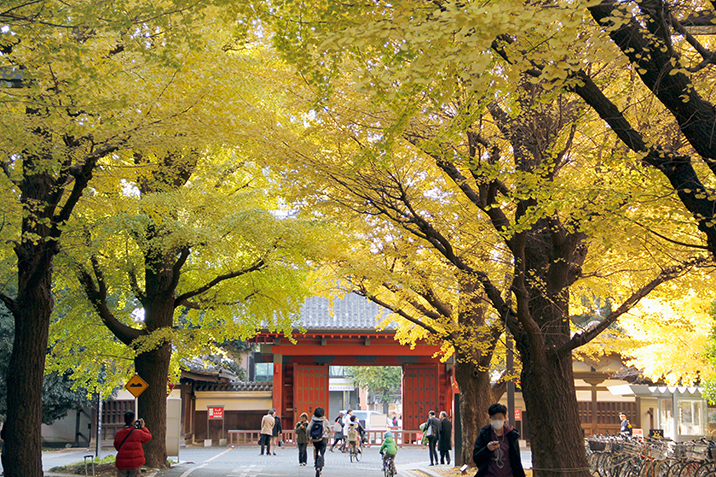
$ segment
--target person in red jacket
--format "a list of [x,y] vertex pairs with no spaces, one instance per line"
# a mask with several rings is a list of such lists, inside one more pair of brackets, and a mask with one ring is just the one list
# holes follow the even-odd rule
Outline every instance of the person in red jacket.
[[118,477],[135,477],[139,476],[140,467],[146,462],[142,445],[152,439],[152,435],[144,425],[143,418],[135,422],[135,413],[128,411],[124,413],[125,426],[117,432],[114,439],[114,447],[118,451],[115,464],[118,470]]

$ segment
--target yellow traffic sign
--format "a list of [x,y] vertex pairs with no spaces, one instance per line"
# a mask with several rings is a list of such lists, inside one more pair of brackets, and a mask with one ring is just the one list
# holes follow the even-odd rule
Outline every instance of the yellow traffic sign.
[[147,389],[149,385],[136,373],[127,383],[125,387],[136,399],[141,394]]

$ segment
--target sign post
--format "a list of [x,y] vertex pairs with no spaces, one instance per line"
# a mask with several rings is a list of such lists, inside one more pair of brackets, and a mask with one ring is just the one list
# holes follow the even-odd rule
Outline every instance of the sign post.
[[209,438],[209,424],[211,420],[221,420],[222,429],[221,430],[221,435],[220,439],[224,439],[224,406],[208,406],[207,419],[207,438]]
[[149,385],[137,374],[136,374],[126,383],[125,387],[136,399],[147,389]]
[[97,412],[97,432],[96,453],[95,457],[100,458],[101,450],[101,443],[102,421],[102,400],[101,393],[97,393],[97,399],[98,403]]

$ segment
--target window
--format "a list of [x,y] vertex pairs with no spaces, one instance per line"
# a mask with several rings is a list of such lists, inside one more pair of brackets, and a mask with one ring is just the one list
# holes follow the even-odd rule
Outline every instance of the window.
[[352,375],[349,368],[348,367],[340,366],[329,366],[329,376],[332,377],[347,377],[352,376]]
[[273,380],[273,363],[255,363],[255,368],[254,381],[259,382],[268,382]]
[[702,419],[703,414],[702,409],[704,402],[699,400],[678,400],[677,402],[679,425],[679,433],[682,435],[702,435],[704,430]]

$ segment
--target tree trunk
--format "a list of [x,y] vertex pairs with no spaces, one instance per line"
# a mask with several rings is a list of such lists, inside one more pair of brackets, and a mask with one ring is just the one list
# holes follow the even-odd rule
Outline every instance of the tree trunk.
[[535,477],[564,477],[566,472],[573,477],[585,477],[589,475],[575,392],[571,353],[560,358],[546,349],[534,349],[534,356],[527,353],[522,354],[523,369],[521,375],[522,396],[525,402],[532,446],[532,463]]
[[[490,405],[496,402],[491,386],[489,369],[482,370],[480,366],[472,361],[463,359],[458,353],[454,369],[455,377],[460,393],[460,412],[462,435],[462,449],[455,449],[455,464],[467,464],[474,467],[472,455],[475,442],[480,429],[489,423],[487,411]],[[461,459],[457,456],[461,452]]]
[[[28,270],[23,261],[18,264],[19,274],[19,286],[14,315],[15,326],[13,348],[8,368],[7,387],[6,456],[3,456],[6,464],[4,471],[6,477],[39,477],[43,476],[41,455],[42,443],[41,431],[42,417],[42,388],[49,330],[50,318],[54,305],[51,286],[52,278],[51,258],[46,260],[37,260],[47,266],[36,265],[40,270],[34,267]],[[50,253],[45,246],[30,247],[29,254],[45,255]]]
[[166,434],[166,405],[167,379],[171,356],[171,344],[165,344],[153,350],[139,355],[134,359],[136,373],[145,380],[149,386],[139,398],[138,407],[138,418],[144,418],[146,427],[152,434],[152,440],[144,445],[146,464],[151,467],[163,469],[167,467]]

